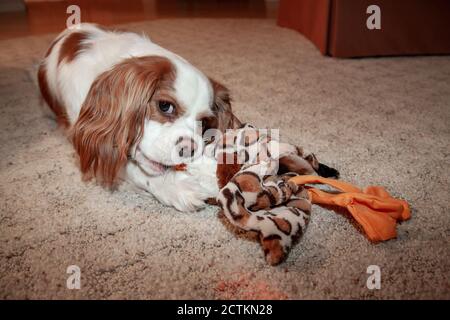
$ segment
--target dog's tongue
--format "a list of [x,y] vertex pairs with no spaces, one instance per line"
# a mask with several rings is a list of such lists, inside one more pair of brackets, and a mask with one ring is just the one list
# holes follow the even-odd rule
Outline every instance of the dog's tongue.
[[186,171],[187,169],[187,165],[185,163],[182,163],[175,165],[171,168],[173,168],[173,170],[178,171]]

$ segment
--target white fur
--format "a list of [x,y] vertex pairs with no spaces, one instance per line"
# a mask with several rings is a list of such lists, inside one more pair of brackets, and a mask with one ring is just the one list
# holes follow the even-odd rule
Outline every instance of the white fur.
[[[213,101],[213,89],[207,77],[181,57],[153,43],[146,37],[134,33],[105,31],[91,24],[82,24],[79,29],[65,30],[60,36],[61,40],[56,43],[48,57],[44,61],[47,72],[47,81],[51,92],[64,106],[71,125],[76,122],[82,105],[94,80],[102,73],[110,69],[115,65],[130,57],[153,56],[161,56],[170,60],[176,69],[176,77],[174,86],[176,97],[187,109],[184,115],[171,124],[163,124],[150,120],[146,120],[143,137],[138,146],[132,147],[132,155],[135,161],[129,161],[126,166],[124,178],[153,195],[162,202],[183,211],[189,211],[204,205],[204,199],[217,196],[218,190],[215,172],[217,163],[211,158],[201,157],[188,165],[188,170],[184,172],[168,170],[161,172],[144,158],[168,165],[175,164],[173,158],[173,147],[177,139],[182,136],[190,137],[201,143],[201,139],[196,132],[196,118],[200,113],[207,114]],[[59,51],[65,37],[71,32],[88,31],[90,35],[86,40],[87,49],[78,54],[74,60],[68,63],[63,62],[58,66]]]

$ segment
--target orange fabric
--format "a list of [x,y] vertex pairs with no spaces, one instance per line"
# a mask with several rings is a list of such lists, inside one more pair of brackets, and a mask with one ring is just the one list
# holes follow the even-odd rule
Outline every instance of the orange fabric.
[[290,181],[300,185],[309,184],[325,184],[333,187],[341,192],[336,194],[324,191],[317,188],[306,186],[312,203],[317,204],[333,205],[346,208],[355,219],[362,227],[370,240],[376,242],[388,240],[396,237],[396,225],[397,221],[403,221],[410,218],[410,212],[409,207],[406,201],[394,198],[382,187],[376,186],[370,186],[362,190],[348,183],[337,180],[315,176],[304,175],[291,178]]

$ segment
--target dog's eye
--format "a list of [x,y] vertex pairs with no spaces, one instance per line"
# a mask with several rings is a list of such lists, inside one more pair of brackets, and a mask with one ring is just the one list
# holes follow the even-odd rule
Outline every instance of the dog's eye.
[[167,101],[159,101],[158,106],[161,111],[166,114],[173,114],[175,110],[175,106],[171,103]]

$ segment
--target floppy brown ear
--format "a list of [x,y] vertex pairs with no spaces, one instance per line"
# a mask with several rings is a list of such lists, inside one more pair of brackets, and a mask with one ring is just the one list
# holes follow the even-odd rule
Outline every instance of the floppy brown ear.
[[215,111],[217,121],[216,126],[217,129],[223,132],[227,129],[233,129],[240,128],[242,125],[241,121],[236,117],[232,111],[231,103],[231,99],[229,91],[225,86],[214,80],[210,78],[214,93],[214,113]]
[[80,167],[83,174],[97,177],[104,185],[113,186],[120,171],[126,165],[131,147],[139,142],[143,134],[144,123],[149,114],[149,103],[163,75],[169,73],[171,66],[167,59],[156,57],[143,57],[141,58],[133,58],[100,75],[94,82],[82,106],[78,119],[71,130],[71,138],[80,160]]

